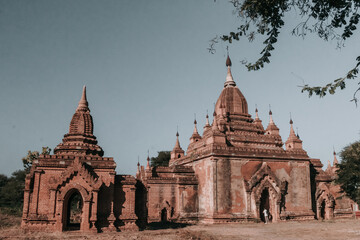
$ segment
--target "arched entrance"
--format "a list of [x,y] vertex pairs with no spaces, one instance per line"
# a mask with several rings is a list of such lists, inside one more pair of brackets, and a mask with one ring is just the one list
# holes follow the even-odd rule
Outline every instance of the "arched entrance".
[[[259,210],[260,212],[260,217],[261,221],[265,222],[265,221],[264,212],[263,214],[264,209],[267,209],[269,216],[270,216],[271,211],[270,206],[270,201],[269,192],[268,188],[265,188],[262,192],[261,194]],[[269,219],[270,221],[270,218]]]
[[326,203],[324,199],[321,203],[320,208],[320,217],[321,219],[325,219],[326,217]]
[[80,228],[82,220],[83,199],[79,191],[75,190],[68,194],[68,196],[67,201],[64,201],[64,210],[65,215],[64,230],[80,230]]
[[167,222],[168,221],[167,214],[167,209],[165,208],[164,207],[161,211],[161,222]]

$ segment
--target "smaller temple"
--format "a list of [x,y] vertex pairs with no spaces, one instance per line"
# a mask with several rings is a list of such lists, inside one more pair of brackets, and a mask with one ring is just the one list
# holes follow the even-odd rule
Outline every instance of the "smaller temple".
[[135,186],[136,181],[134,177],[125,175],[115,175],[116,162],[111,157],[103,157],[104,152],[97,142],[96,138],[93,134],[93,121],[86,96],[86,87],[84,86],[81,99],[72,118],[69,129],[69,133],[65,134],[63,140],[54,150],[55,155],[41,155],[33,164],[25,182],[22,228],[29,230],[54,231],[76,230],[89,231],[102,231],[106,229],[112,231],[123,229],[136,229],[135,221],[137,220],[134,209],[135,195]]
[[312,189],[313,195],[313,210],[316,214],[316,219],[322,219],[327,220],[337,218],[346,218],[353,217],[355,209],[354,210],[355,203],[350,199],[341,191],[340,186],[335,184],[334,181],[337,177],[337,173],[336,172],[338,168],[337,166],[338,162],[335,150],[333,153],[334,158],[332,167],[329,159],[327,169],[323,171],[323,165],[319,159],[311,159],[311,164],[312,168],[311,174],[311,178],[313,178],[313,185]]

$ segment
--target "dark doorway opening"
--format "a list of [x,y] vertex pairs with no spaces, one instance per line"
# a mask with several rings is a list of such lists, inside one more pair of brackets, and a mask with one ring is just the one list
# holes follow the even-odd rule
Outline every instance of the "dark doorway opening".
[[83,200],[81,194],[77,191],[76,191],[72,193],[67,202],[67,206],[66,207],[67,211],[66,216],[66,230],[80,230],[81,221],[82,216]]
[[260,217],[261,221],[265,222],[265,217],[263,212],[266,208],[268,212],[268,216],[270,216],[270,205],[269,192],[267,188],[265,188],[262,193],[261,195],[260,202],[260,207],[259,209],[260,213]]
[[161,222],[167,222],[168,221],[167,214],[167,209],[165,208],[164,207],[161,211]]
[[325,207],[327,206],[325,206],[326,204],[324,199],[321,203],[320,214],[321,219],[325,219],[326,213]]

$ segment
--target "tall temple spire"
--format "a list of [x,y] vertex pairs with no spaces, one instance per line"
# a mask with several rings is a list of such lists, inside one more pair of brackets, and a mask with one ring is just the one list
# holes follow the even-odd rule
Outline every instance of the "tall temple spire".
[[270,108],[269,113],[269,120],[270,118],[269,122],[272,124],[274,124],[273,117],[272,116],[272,112]]
[[195,114],[194,125],[194,130],[192,136],[190,138],[190,143],[197,142],[200,138],[201,140],[201,137],[198,132],[197,127],[196,115]]
[[227,55],[226,63],[227,69],[227,73],[226,80],[224,84],[224,86],[225,88],[231,86],[236,86],[236,84],[233,79],[231,71],[231,65],[232,65],[229,55]]
[[177,130],[176,137],[176,142],[174,147],[171,153],[171,159],[177,159],[183,157],[185,152],[184,151],[181,147],[180,145],[179,138],[179,134]]
[[289,120],[290,127],[290,131],[289,136],[285,144],[286,144],[286,148],[287,150],[298,149],[302,149],[302,142],[295,133],[293,126],[293,121],[290,113],[290,122]]
[[207,111],[206,118],[206,122],[205,127],[209,127],[210,126],[209,122],[209,118],[208,113]]
[[139,155],[138,157],[137,168],[138,174],[140,171],[140,166],[139,159]]
[[74,114],[70,123],[69,129],[69,133],[64,135],[63,142],[58,145],[54,150],[54,154],[69,155],[79,154],[84,155],[92,155],[103,156],[104,152],[98,144],[96,138],[93,134],[93,120],[90,114],[90,109],[88,108],[88,104],[86,96],[86,87],[84,85],[81,98]]
[[178,130],[176,134],[176,139],[175,148],[181,148],[179,141],[179,135]]
[[194,129],[193,134],[198,134],[197,127],[196,115],[195,114],[194,123]]
[[76,111],[90,111],[88,107],[88,104],[86,94],[86,87],[84,84],[83,88],[82,95],[77,108]]
[[259,129],[259,130],[264,131],[263,125],[262,124],[262,120],[260,120],[258,113],[258,109],[256,105],[255,111],[255,115],[254,124],[256,124]]
[[279,129],[275,124],[273,120],[272,113],[271,109],[270,111],[269,109],[269,119],[270,117],[269,123],[266,129],[266,133],[269,134],[275,135],[279,135]]
[[256,106],[255,113],[255,120],[260,120],[258,114],[258,110]]
[[290,126],[290,136],[288,137],[293,137],[297,138],[297,137],[293,128],[293,121],[291,117],[290,118],[290,122],[289,120]]
[[149,150],[148,151],[147,161],[146,170],[149,170],[150,168],[150,163]]

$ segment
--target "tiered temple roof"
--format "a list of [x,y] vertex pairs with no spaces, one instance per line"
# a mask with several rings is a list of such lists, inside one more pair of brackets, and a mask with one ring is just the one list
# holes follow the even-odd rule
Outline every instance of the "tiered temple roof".
[[103,156],[104,153],[102,149],[97,143],[96,137],[93,134],[93,121],[88,104],[86,96],[86,87],[84,85],[81,99],[75,112],[72,118],[69,129],[69,133],[64,135],[62,142],[54,149],[54,153],[60,155],[86,155]]
[[[279,133],[279,129],[276,125],[272,117],[272,111],[269,112],[270,120],[265,131],[262,122],[259,118],[257,108],[255,120],[248,112],[248,105],[244,96],[234,81],[231,71],[231,61],[228,55],[226,62],[227,74],[223,89],[216,103],[214,113],[212,126],[207,123],[204,128],[203,136],[200,136],[196,129],[196,125],[185,156],[180,158],[171,158],[170,165],[183,164],[187,163],[199,158],[205,157],[212,154],[217,154],[244,157],[258,157],[302,159],[309,159],[308,155],[302,148],[302,142],[295,134],[291,123],[290,135],[287,144],[287,149],[282,148],[284,144]],[[288,146],[292,147],[290,150]]]

